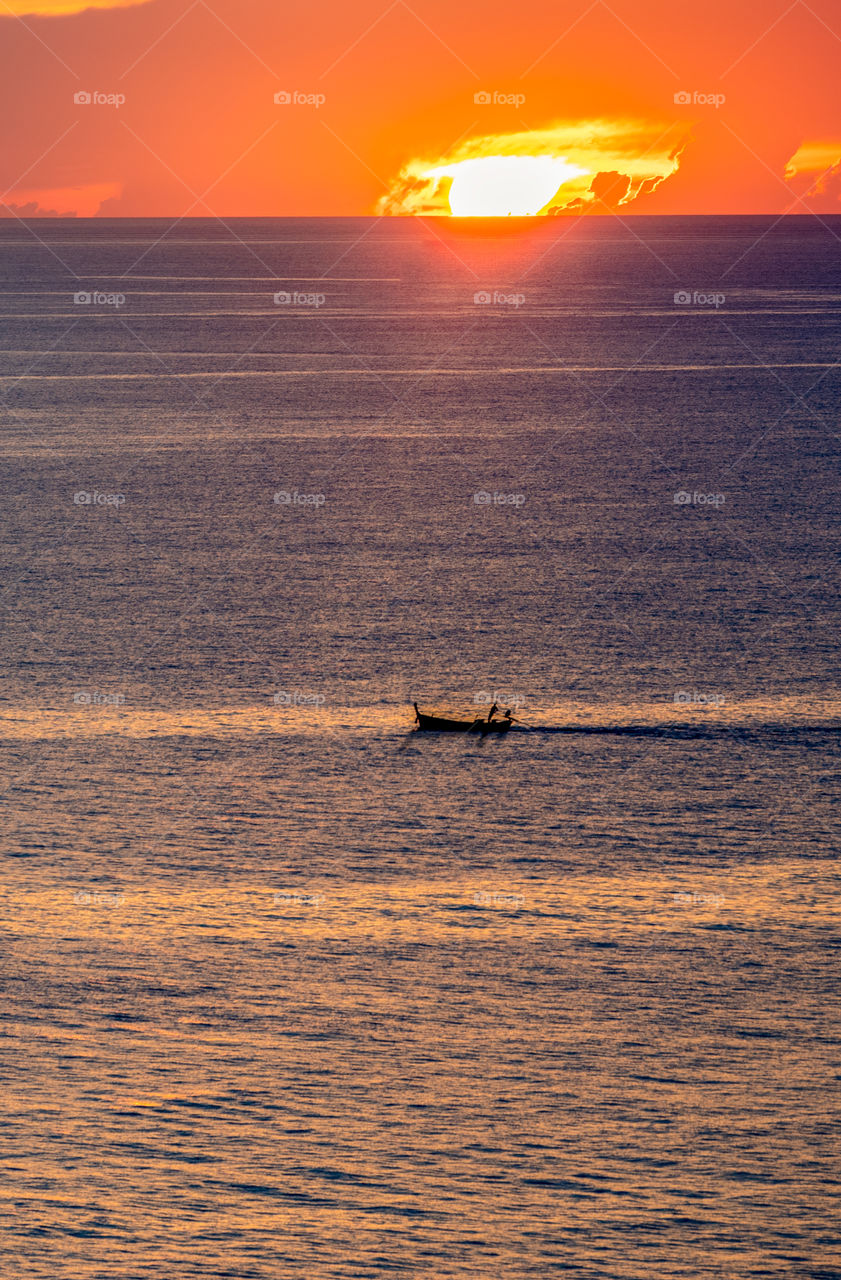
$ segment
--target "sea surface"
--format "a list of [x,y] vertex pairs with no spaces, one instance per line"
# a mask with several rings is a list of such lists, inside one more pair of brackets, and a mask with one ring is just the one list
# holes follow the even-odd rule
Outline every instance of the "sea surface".
[[[719,219],[2,221],[0,225],[0,468],[2,472],[2,1008],[0,1028],[0,1276],[40,1280],[378,1280],[382,1277],[837,1280],[841,1273],[838,1191],[840,902],[841,218]],[[496,701],[518,718],[507,738],[414,733],[412,704],[472,718]]]

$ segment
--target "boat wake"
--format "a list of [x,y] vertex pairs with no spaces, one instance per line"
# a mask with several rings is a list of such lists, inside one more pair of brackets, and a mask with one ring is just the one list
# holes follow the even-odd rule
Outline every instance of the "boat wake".
[[758,737],[770,734],[788,737],[814,734],[841,735],[841,725],[775,724],[765,722],[761,723],[730,724],[718,723],[693,725],[682,723],[650,725],[512,725],[511,733],[620,736],[691,739],[731,737]]

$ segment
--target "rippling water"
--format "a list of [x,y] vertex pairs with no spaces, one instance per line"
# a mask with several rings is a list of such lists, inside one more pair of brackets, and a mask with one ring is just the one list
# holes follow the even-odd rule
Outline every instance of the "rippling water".
[[[841,1275],[837,1216],[839,848],[839,368],[841,220],[717,218],[490,225],[361,220],[125,222],[0,223],[0,386],[3,477],[4,990],[2,1076],[4,1275],[65,1278],[479,1276],[832,1278]],[[514,707],[520,724],[499,741],[412,733],[413,699],[424,708],[472,716],[492,700]]]

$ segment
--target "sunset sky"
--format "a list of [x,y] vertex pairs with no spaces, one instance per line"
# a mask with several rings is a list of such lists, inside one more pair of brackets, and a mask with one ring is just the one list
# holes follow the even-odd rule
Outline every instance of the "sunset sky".
[[295,7],[270,0],[152,0],[85,7],[74,0],[0,0],[0,98],[4,122],[0,192],[3,213],[129,216],[366,215],[376,213],[448,213],[461,189],[461,212],[508,212],[500,187],[515,201],[512,212],[734,213],[841,212],[841,12],[826,1],[674,4],[672,0],[550,2],[452,4],[449,0],[331,0]]

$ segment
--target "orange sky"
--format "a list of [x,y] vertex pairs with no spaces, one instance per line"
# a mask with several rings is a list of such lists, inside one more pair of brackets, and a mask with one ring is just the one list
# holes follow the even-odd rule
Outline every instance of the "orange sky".
[[[345,215],[447,209],[447,189],[418,175],[472,155],[557,154],[588,173],[551,202],[558,211],[605,211],[624,198],[623,212],[670,213],[841,211],[841,14],[836,3],[749,2],[642,0],[626,3],[450,0],[317,0],[309,7],[268,0],[152,0],[77,10],[77,0],[0,0],[0,99],[4,121],[0,181],[0,200],[13,211],[146,216]],[[112,101],[75,103],[77,92],[102,95]],[[275,104],[279,90],[300,100]]]

